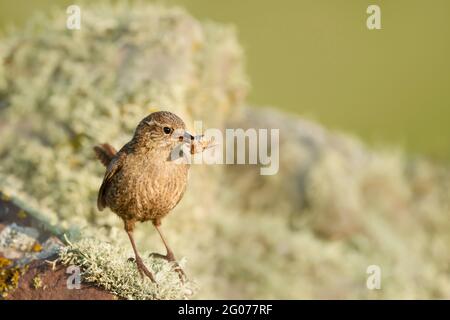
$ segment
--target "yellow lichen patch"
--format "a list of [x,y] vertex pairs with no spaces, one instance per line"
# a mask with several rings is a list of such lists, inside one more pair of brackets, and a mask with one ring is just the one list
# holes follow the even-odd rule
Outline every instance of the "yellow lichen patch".
[[0,273],[0,297],[5,298],[9,292],[17,288],[21,274],[25,271],[19,267],[5,268],[11,264],[10,260],[4,258],[0,258],[0,266],[1,264]]
[[27,213],[23,210],[20,210],[17,214],[18,218],[23,219],[25,219],[27,217]]
[[10,266],[12,262],[8,259],[3,257],[0,257],[0,269]]
[[35,289],[38,289],[42,287],[43,285],[42,280],[39,275],[36,275],[32,280],[32,284]]
[[42,246],[37,242],[33,245],[32,250],[34,252],[40,252],[42,250]]

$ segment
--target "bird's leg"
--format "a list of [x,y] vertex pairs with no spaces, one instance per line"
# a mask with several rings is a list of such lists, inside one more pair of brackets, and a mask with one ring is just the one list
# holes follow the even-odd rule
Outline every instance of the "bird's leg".
[[153,220],[153,224],[158,232],[166,249],[166,255],[164,255],[157,253],[152,253],[148,256],[164,259],[175,264],[175,269],[179,274],[180,278],[183,282],[183,277],[187,277],[186,276],[184,272],[177,262],[173,252],[168,245],[168,244],[164,236],[160,227],[161,223],[160,220]]
[[151,256],[152,256],[164,259],[170,262],[175,262],[176,260],[173,252],[168,245],[168,244],[164,236],[160,227],[160,224],[154,224],[155,227],[158,232],[163,243],[165,247],[166,251],[166,255],[164,255],[157,253],[152,253]]
[[125,230],[127,233],[131,243],[135,256],[135,261],[139,272],[142,278],[145,274],[153,283],[157,283],[156,282],[153,275],[147,268],[143,262],[137,250],[133,236],[134,223],[126,221],[125,224]]

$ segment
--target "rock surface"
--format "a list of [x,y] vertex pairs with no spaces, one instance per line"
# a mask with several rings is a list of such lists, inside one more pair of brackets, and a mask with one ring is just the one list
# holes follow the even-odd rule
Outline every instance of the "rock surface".
[[0,266],[0,296],[5,299],[22,300],[33,299],[55,300],[114,299],[117,297],[95,286],[84,283],[77,289],[68,289],[67,280],[70,274],[67,273],[67,267],[57,262],[59,250],[64,244],[47,229],[43,223],[18,206],[4,194],[0,194],[0,258],[3,263]]

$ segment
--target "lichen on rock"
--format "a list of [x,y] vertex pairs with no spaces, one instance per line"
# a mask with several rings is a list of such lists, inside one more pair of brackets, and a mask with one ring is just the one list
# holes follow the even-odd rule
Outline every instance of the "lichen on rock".
[[[131,258],[132,254],[121,247],[117,246],[91,238],[86,238],[62,248],[60,254],[60,261],[64,264],[69,266],[71,265],[80,266],[81,276],[83,282],[92,283],[98,285],[102,288],[123,298],[132,299],[154,299],[158,300],[165,299],[186,299],[192,297],[196,289],[196,284],[189,281],[182,282],[177,273],[173,271],[174,266],[164,260],[143,257],[143,260],[153,273],[157,283],[153,283],[148,279],[140,276],[134,262]],[[184,267],[184,261],[180,261],[180,266]]]
[[11,260],[0,256],[0,298],[6,298],[10,292],[17,288],[19,281],[20,277],[23,273],[26,267],[22,267],[14,266]]

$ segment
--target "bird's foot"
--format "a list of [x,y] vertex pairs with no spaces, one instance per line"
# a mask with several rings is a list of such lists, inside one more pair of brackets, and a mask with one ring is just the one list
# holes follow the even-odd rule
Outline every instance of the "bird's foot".
[[159,253],[153,253],[149,254],[149,257],[163,259],[171,263],[173,263],[174,267],[174,271],[176,271],[177,272],[182,283],[184,284],[187,277],[185,273],[176,260],[174,255],[170,252],[165,255],[163,255]]
[[[144,275],[148,277],[153,283],[157,283],[156,282],[153,275],[147,268],[140,257],[135,258],[137,259],[133,259],[135,262],[138,270],[142,278],[144,278]],[[133,258],[130,258],[129,261]]]
[[149,254],[149,257],[163,259],[169,262],[176,262],[175,255],[174,257],[173,253],[168,253],[165,255],[158,253],[154,252]]

